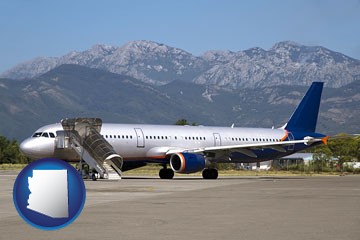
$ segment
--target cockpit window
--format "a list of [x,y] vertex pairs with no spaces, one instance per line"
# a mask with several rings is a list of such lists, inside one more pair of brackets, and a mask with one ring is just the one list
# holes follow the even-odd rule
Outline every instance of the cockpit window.
[[48,138],[49,136],[47,132],[42,132],[44,133],[40,136]]
[[42,137],[51,138],[55,138],[55,134],[51,132],[38,132],[34,133],[32,137]]
[[42,134],[42,132],[38,132],[34,133],[35,134],[31,137],[40,137]]

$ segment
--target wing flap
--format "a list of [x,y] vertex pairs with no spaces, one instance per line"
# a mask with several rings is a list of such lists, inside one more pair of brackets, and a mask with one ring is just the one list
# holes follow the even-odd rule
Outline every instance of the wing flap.
[[[263,142],[257,143],[246,144],[238,145],[231,145],[221,146],[207,147],[202,149],[202,151],[207,151],[212,152],[210,151],[228,150],[235,151],[239,149],[261,149],[276,148],[276,149],[281,151],[279,146],[285,146],[294,144],[299,143],[306,143],[310,140],[303,139],[305,140],[282,141],[280,142],[275,142],[261,143]],[[201,151],[199,150],[201,149],[197,150],[193,149],[196,151]],[[313,138],[312,141],[314,141]],[[318,140],[321,141],[321,140],[322,139]]]
[[237,151],[241,153],[250,157],[257,158],[257,155],[252,151],[248,149],[244,148],[245,149],[237,149]]
[[271,146],[270,148],[279,152],[286,152],[286,151],[283,147],[279,146]]
[[212,152],[225,151],[236,152],[236,151],[240,152],[245,149],[249,151],[247,151],[246,150],[248,156],[253,155],[249,152],[247,152],[255,149],[273,149],[280,152],[286,152],[286,150],[282,147],[285,146],[291,145],[299,143],[310,144],[311,144],[315,142],[324,141],[321,139],[306,139],[306,138],[302,140],[282,141],[278,142],[256,143],[237,145],[216,146],[194,149],[187,149],[186,151],[195,153],[206,152]]
[[255,153],[251,150],[260,149],[271,149],[275,150],[279,152],[286,152],[283,146],[294,145],[292,144],[303,143],[309,145],[315,142],[323,141],[322,137],[321,139],[312,138],[305,138],[302,140],[283,141],[277,142],[265,142],[267,143],[261,142],[248,144],[236,145],[215,146],[209,147],[188,149],[184,148],[169,149],[165,154],[168,155],[180,152],[200,153],[204,153],[229,152],[239,152],[251,157],[257,157]]

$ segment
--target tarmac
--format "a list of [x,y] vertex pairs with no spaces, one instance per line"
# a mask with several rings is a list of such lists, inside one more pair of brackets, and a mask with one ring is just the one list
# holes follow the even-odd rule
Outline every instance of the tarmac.
[[123,239],[155,239],[159,240],[198,239],[249,239],[253,240],[262,239],[291,240],[304,239],[333,239],[360,240],[360,176],[300,177],[220,177],[216,180],[204,180],[199,177],[176,176],[172,181],[149,177],[125,177],[119,181],[85,181],[87,196],[85,206],[80,216],[70,225],[62,229],[53,231],[43,231],[30,226],[18,215],[12,200],[12,189],[16,176],[15,172],[0,171],[0,239]]

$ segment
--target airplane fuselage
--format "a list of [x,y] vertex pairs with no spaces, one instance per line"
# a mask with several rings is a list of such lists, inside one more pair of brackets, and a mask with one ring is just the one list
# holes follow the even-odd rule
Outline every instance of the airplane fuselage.
[[[283,129],[253,128],[212,127],[196,126],[158,125],[128,124],[115,124],[103,123],[101,130],[101,134],[113,147],[116,152],[123,157],[125,161],[145,161],[161,163],[167,160],[166,153],[170,150],[174,151],[177,149],[181,150],[188,149],[222,146],[243,145],[257,143],[271,143],[289,140],[294,140],[294,135]],[[22,151],[28,156],[33,158],[56,157],[66,160],[73,161],[79,160],[77,155],[72,151],[55,152],[55,138],[50,136],[56,136],[56,132],[63,129],[60,123],[45,126],[37,130],[32,137],[25,140],[21,146]],[[253,157],[237,152],[232,152],[231,154],[217,155],[214,160],[217,162],[253,162],[262,161],[290,154],[303,149],[307,146],[303,144],[295,144],[285,147],[286,152],[281,152],[274,150],[254,150],[257,157]],[[41,150],[36,148],[41,146]]]
[[[238,145],[259,142],[281,141],[286,135],[286,131],[281,129],[245,128],[215,127],[193,126],[149,125],[136,125],[114,124],[104,124],[101,133],[104,137],[125,160],[143,160],[148,159],[154,161],[160,161],[165,158],[166,152],[170,149],[179,149],[179,151],[184,149],[203,148],[211,146]],[[243,162],[245,158],[233,158],[232,161]],[[222,159],[220,158],[216,161],[228,161],[230,158]]]

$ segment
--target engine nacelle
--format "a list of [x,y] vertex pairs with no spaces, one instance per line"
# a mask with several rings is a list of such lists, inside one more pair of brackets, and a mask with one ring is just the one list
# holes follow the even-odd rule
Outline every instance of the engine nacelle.
[[204,169],[206,164],[206,160],[205,160],[204,156],[203,156],[199,154],[183,153],[177,153],[170,156],[170,165],[173,171],[177,173],[192,173],[200,171]]

